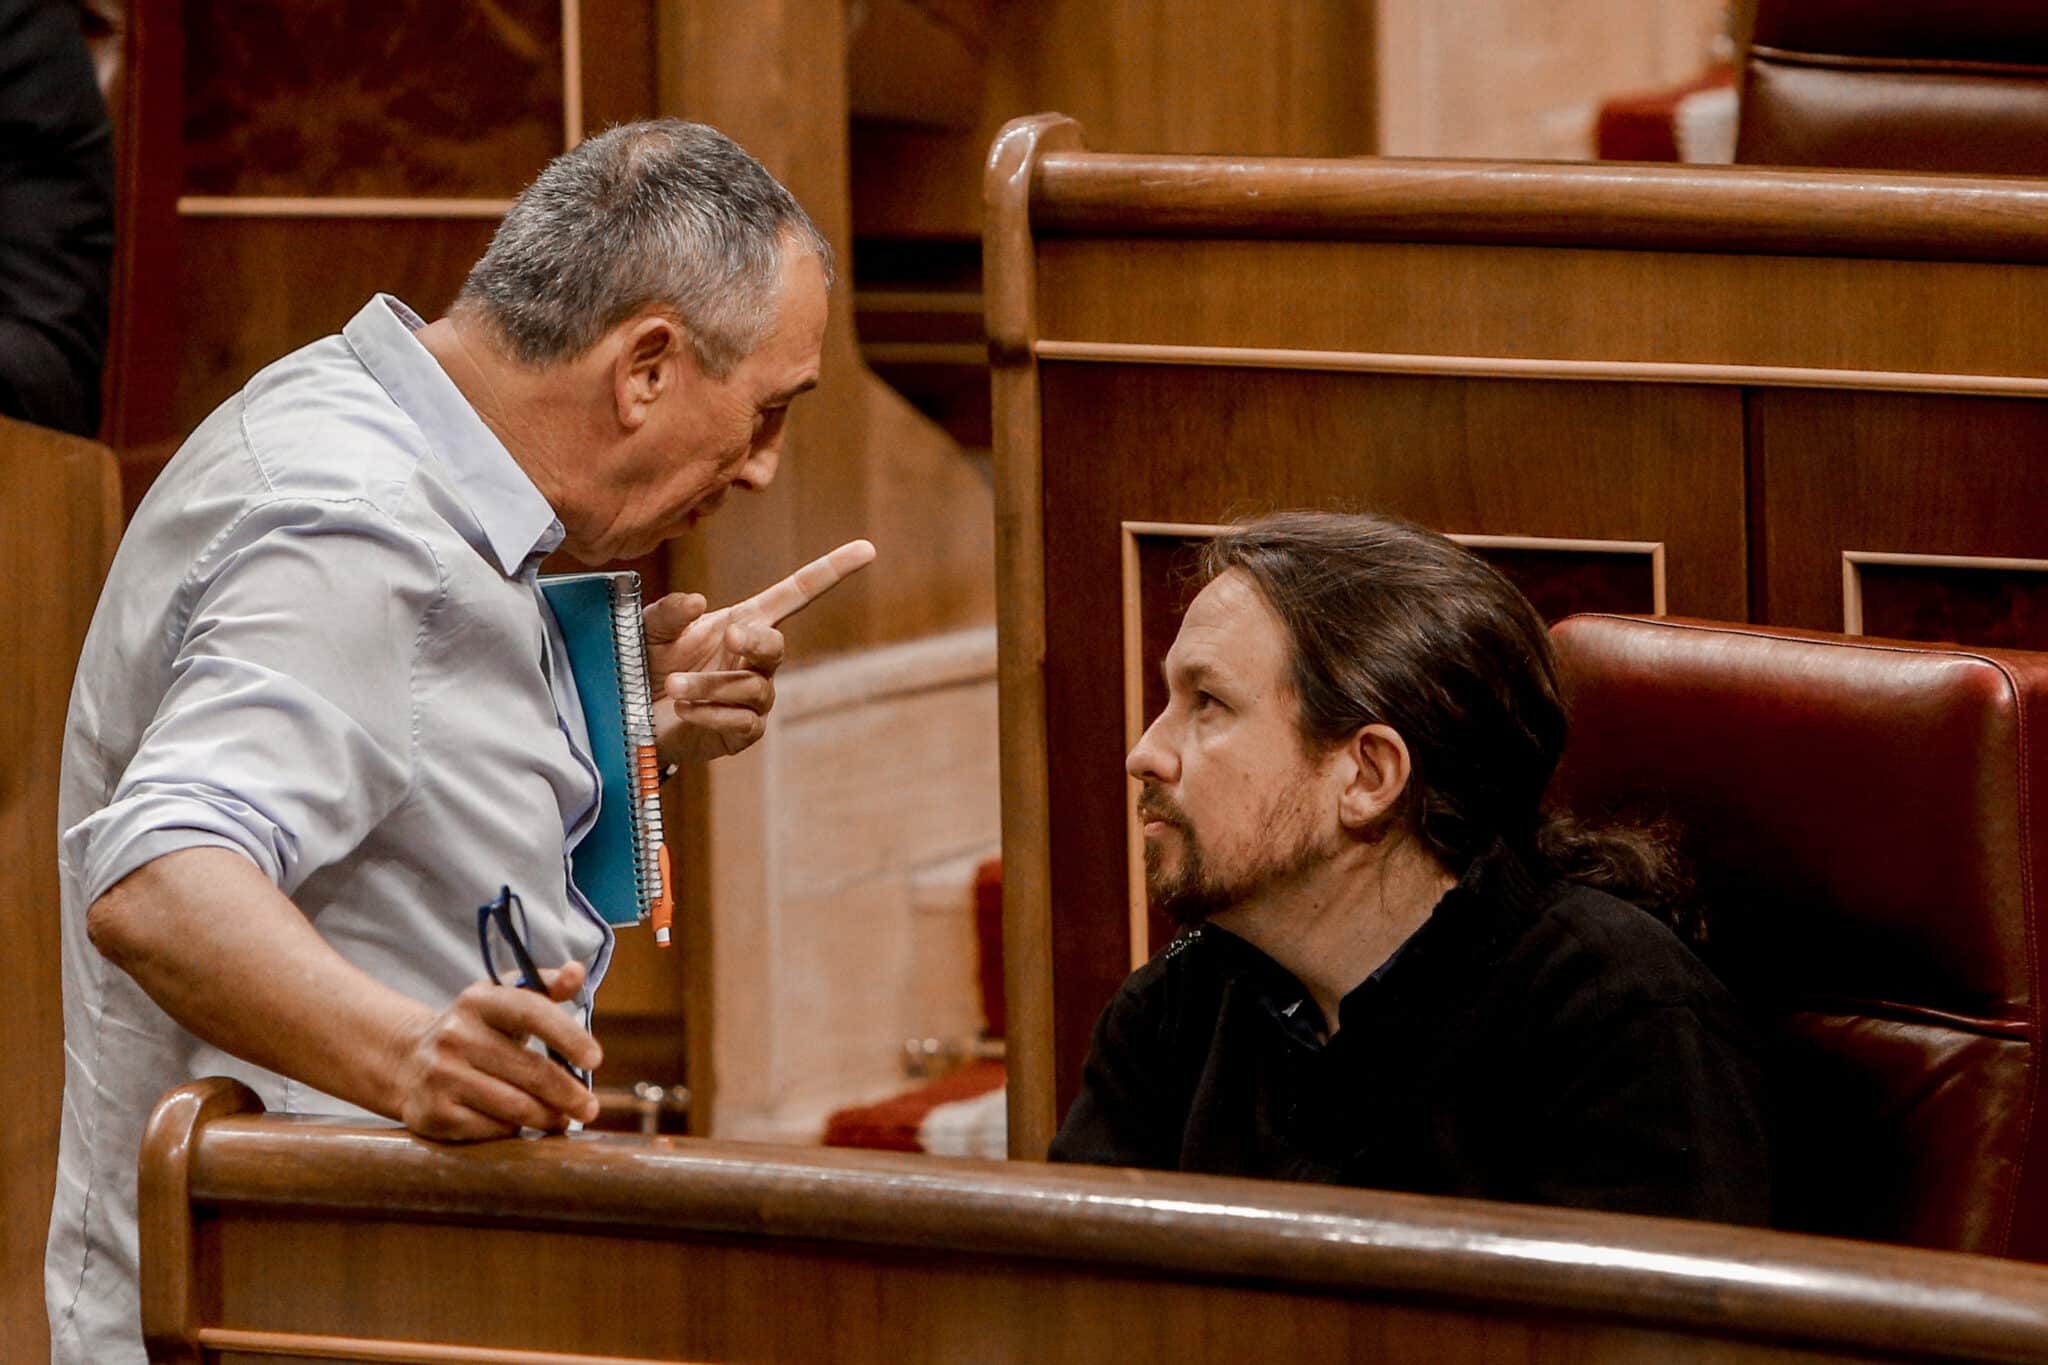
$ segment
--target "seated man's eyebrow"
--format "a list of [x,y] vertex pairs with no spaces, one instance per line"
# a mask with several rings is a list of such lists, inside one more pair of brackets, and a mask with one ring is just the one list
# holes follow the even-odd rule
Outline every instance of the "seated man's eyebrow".
[[1200,659],[1183,664],[1176,669],[1167,659],[1162,659],[1159,668],[1162,681],[1171,687],[1176,672],[1185,684],[1192,687],[1212,682],[1215,676],[1215,669],[1209,661]]
[[789,403],[796,397],[818,387],[819,379],[813,377],[778,393],[771,398],[769,406],[777,406]]

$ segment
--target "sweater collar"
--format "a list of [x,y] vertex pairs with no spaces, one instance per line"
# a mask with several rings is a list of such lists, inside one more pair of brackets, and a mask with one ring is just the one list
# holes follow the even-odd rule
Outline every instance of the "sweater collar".
[[[1427,918],[1390,956],[1339,1001],[1339,1035],[1359,1022],[1377,999],[1393,1002],[1436,989],[1446,975],[1462,975],[1499,956],[1541,908],[1544,887],[1523,859],[1505,844],[1498,844],[1472,863],[1460,880],[1442,896]],[[1293,974],[1251,942],[1212,923],[1185,929],[1166,950],[1173,955],[1199,943],[1208,946],[1224,975],[1239,989],[1250,989],[1285,1031],[1314,1046],[1323,1020],[1307,990]]]

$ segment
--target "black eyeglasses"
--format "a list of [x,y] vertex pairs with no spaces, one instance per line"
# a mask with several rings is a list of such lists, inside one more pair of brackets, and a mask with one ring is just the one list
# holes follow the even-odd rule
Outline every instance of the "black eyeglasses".
[[[478,939],[487,974],[494,983],[547,994],[547,988],[531,954],[529,929],[525,910],[519,897],[507,886],[502,886],[498,896],[478,909]],[[590,1076],[550,1047],[547,1056],[585,1085],[590,1084]]]

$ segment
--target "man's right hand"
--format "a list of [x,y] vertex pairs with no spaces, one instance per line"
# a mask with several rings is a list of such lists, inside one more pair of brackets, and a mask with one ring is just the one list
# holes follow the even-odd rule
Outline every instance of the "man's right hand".
[[784,658],[785,641],[778,625],[875,560],[875,546],[863,539],[845,543],[742,602],[712,612],[701,594],[671,593],[646,608],[644,615],[648,652],[659,695],[655,709],[658,751],[664,763],[700,762],[741,752],[762,737],[775,697],[773,677]]
[[511,1134],[523,1126],[552,1130],[596,1117],[595,1095],[547,1057],[524,1047],[528,1037],[539,1038],[577,1065],[595,1069],[602,1056],[596,1040],[559,1007],[585,985],[580,962],[542,972],[548,992],[475,984],[439,1013],[361,971],[321,938],[307,917],[241,853],[210,846],[182,849],[151,860],[114,885],[90,907],[86,924],[92,943],[185,1029],[231,1054],[439,1139],[478,1139]]
[[528,1037],[537,1038],[584,1071],[594,1070],[603,1058],[597,1041],[558,1007],[581,989],[586,972],[580,962],[542,971],[547,993],[480,982],[465,989],[447,1009],[427,1020],[416,1032],[398,1072],[398,1117],[415,1133],[442,1140],[475,1140],[506,1136],[525,1128],[562,1131],[572,1119],[589,1123],[599,1112],[595,1095],[547,1056],[526,1046]]

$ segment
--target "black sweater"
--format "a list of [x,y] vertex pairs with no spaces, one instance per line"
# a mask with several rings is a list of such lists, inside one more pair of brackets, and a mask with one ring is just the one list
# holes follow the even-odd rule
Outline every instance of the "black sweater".
[[1436,1194],[1756,1223],[1769,1218],[1770,1186],[1758,1046],[1722,985],[1668,929],[1635,906],[1584,886],[1533,884],[1516,861],[1502,855],[1470,873],[1384,968],[1341,1000],[1339,1030],[1323,1044],[1317,1007],[1294,977],[1246,941],[1212,925],[1187,931],[1126,981],[1098,1019],[1079,1094],[1051,1148],[1051,1159],[1325,1182]]

